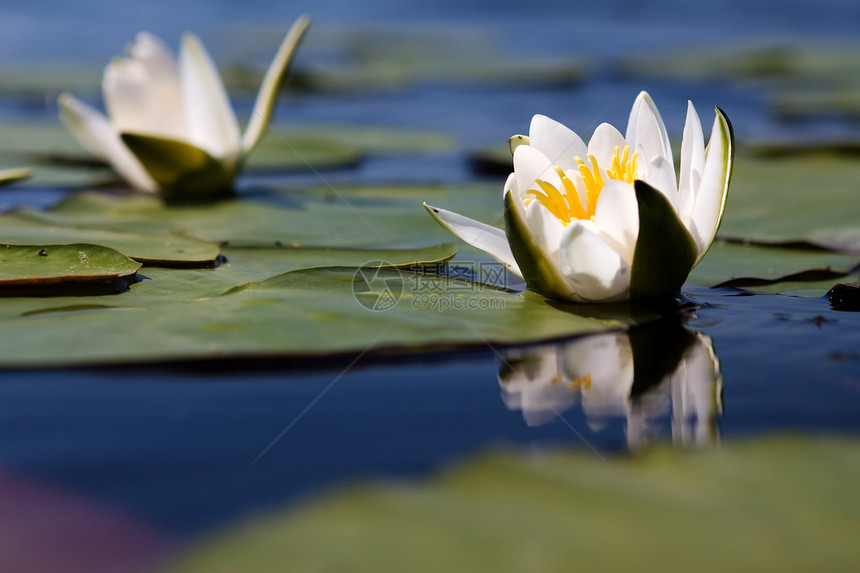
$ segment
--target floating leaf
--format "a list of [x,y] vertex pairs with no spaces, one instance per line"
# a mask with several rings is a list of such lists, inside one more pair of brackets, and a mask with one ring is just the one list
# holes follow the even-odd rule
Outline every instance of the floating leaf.
[[61,294],[64,286],[72,284],[109,282],[119,284],[120,279],[132,279],[141,265],[112,249],[103,246],[79,243],[63,245],[20,245],[0,244],[0,293],[26,293],[29,289],[38,290],[38,294],[45,294],[47,290]]
[[30,244],[42,241],[50,241],[56,243],[66,243],[83,242],[102,245],[116,250],[146,265],[177,267],[214,266],[221,249],[216,244],[185,237],[164,234],[152,235],[132,234],[88,228],[78,228],[53,225],[11,212],[0,216],[0,242],[15,244]]
[[[111,364],[132,362],[319,357],[342,355],[421,352],[473,346],[513,344],[605,330],[656,317],[656,313],[633,315],[626,306],[601,319],[589,318],[589,307],[560,310],[533,296],[524,296],[468,282],[404,270],[345,267],[302,269],[248,284],[246,280],[228,287],[219,275],[234,279],[248,274],[247,263],[231,271],[230,262],[216,269],[190,270],[153,269],[128,292],[109,300],[113,310],[138,310],[134,329],[128,329],[126,315],[116,312],[68,312],[71,305],[104,305],[104,298],[57,299],[18,299],[0,309],[0,365],[7,367],[54,364]],[[397,263],[397,252],[372,252],[385,263]],[[402,263],[417,260],[416,252],[403,252],[398,261]],[[433,257],[446,256],[446,247],[441,246],[425,252]],[[241,257],[243,249],[226,252],[228,260]],[[83,328],[89,333],[85,340],[74,334]],[[267,264],[256,272],[265,275],[273,267]],[[367,252],[347,255],[359,260]],[[52,310],[63,309],[57,316]]]
[[246,161],[249,169],[304,169],[342,165],[347,166],[354,165],[365,155],[395,154],[425,152],[437,152],[453,148],[456,142],[455,137],[441,132],[344,125],[336,126],[297,126],[278,124],[272,126]]
[[[438,131],[393,129],[377,127],[341,125],[306,125],[274,124],[245,161],[245,170],[311,171],[356,166],[366,155],[444,151],[452,148],[457,140],[452,136]],[[31,164],[39,164],[36,176],[27,185],[42,185],[83,186],[116,179],[108,165],[87,154],[59,122],[45,123],[16,122],[0,124],[0,150],[5,157],[3,164],[12,167]],[[161,174],[169,179],[177,176],[168,169]],[[197,158],[204,163],[206,158]]]
[[733,175],[731,192],[720,233],[727,236],[760,240],[777,240],[781,241],[807,239],[829,229],[859,228],[856,211],[845,206],[854,204],[858,195],[855,181],[860,180],[860,162],[837,157],[817,155],[783,160],[755,160],[737,157]]
[[545,452],[537,456],[503,453],[484,455],[427,482],[379,483],[349,488],[255,521],[246,522],[202,542],[173,565],[172,571],[329,571],[488,571],[569,571],[573,568],[591,571],[810,571],[825,566],[829,570],[850,571],[860,567],[855,533],[860,523],[860,499],[855,486],[860,476],[860,446],[856,440],[771,439],[708,451],[655,450],[631,459],[602,460],[580,452]]
[[[157,197],[146,195],[118,196],[95,192],[76,193],[48,212],[24,208],[17,211],[17,216],[53,225],[138,234],[179,234],[217,243],[244,244],[299,244],[303,246],[396,247],[404,245],[433,243],[450,239],[421,208],[421,201],[428,198],[453,197],[452,206],[467,214],[479,212],[491,203],[497,204],[498,198],[492,187],[485,185],[441,187],[425,186],[413,187],[338,189],[335,195],[329,189],[272,192],[269,203],[237,198],[212,204],[177,207],[164,205]],[[286,206],[271,204],[283,197]],[[500,222],[501,210],[496,215]]]
[[842,278],[849,274],[852,271],[836,271],[829,269],[810,269],[771,279],[765,279],[754,277],[742,277],[728,280],[713,286],[713,288],[739,288],[772,286],[780,283],[791,282],[795,283],[800,282],[810,283],[827,281],[831,282],[834,280]]
[[[694,284],[705,286],[725,285],[738,287],[761,294],[777,294],[803,289],[806,296],[823,296],[836,281],[852,272],[858,262],[857,256],[805,249],[787,249],[719,242],[713,244],[708,254],[692,272],[687,283],[688,287]],[[818,269],[822,272],[816,275],[804,273],[812,269]],[[731,283],[736,279],[740,279],[742,283]]]

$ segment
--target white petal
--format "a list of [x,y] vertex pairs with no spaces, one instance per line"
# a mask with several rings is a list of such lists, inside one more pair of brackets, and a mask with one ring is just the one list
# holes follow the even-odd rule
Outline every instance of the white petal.
[[704,445],[713,442],[716,436],[716,429],[712,423],[721,409],[720,395],[722,383],[719,361],[713,349],[711,339],[702,333],[698,333],[696,342],[685,353],[678,367],[671,377],[671,383],[673,420],[672,424],[673,438],[679,440],[684,444],[694,443]]
[[526,220],[534,243],[542,249],[550,261],[557,261],[559,248],[565,228],[564,224],[543,205],[537,201],[531,201],[526,208]]
[[424,203],[425,208],[444,228],[465,242],[487,253],[506,267],[511,272],[522,278],[520,270],[513,256],[504,231],[456,213],[428,205]]
[[705,162],[705,152],[703,131],[699,117],[692,103],[688,101],[688,107],[681,148],[680,172],[678,186],[678,213],[681,220],[689,230],[692,213]]
[[640,170],[640,175],[638,178],[644,181],[662,193],[677,212],[678,206],[678,194],[675,184],[675,175],[674,166],[669,163],[662,157],[657,157],[648,163],[646,170]]
[[247,127],[242,140],[242,153],[246,154],[250,152],[262,136],[268,126],[273,110],[279,86],[292,61],[296,50],[310,24],[310,19],[306,16],[301,16],[293,25],[284,39],[263,80]]
[[704,256],[715,236],[723,213],[730,175],[732,149],[728,123],[719,111],[714,122],[706,154],[701,183],[697,192],[693,211],[690,231],[699,249],[699,256],[696,262]]
[[624,299],[629,291],[630,277],[630,268],[618,253],[580,221],[573,221],[565,230],[559,254],[561,271],[575,290],[577,296],[584,301],[611,301]]
[[552,421],[576,402],[579,391],[570,388],[564,382],[560,373],[554,344],[508,350],[503,353],[504,367],[500,370],[499,381],[502,392],[502,399],[509,410],[520,410],[528,426],[538,426]]
[[4,169],[0,170],[0,186],[4,186],[32,176],[32,169],[28,168],[12,168],[8,169]]
[[565,169],[576,169],[575,155],[584,158],[587,152],[586,145],[577,134],[562,124],[543,115],[535,115],[532,119],[529,134],[530,145],[542,152],[550,161],[554,165],[560,166]]
[[[589,142],[588,148],[588,152],[595,156],[601,169],[608,169],[610,165],[616,147],[621,151],[627,144],[627,142],[620,132],[613,126],[607,123],[601,123],[595,130]],[[581,156],[584,161],[586,156]],[[634,146],[631,150],[635,150]]]
[[515,149],[513,159],[517,187],[520,193],[524,194],[530,189],[541,190],[535,181],[539,180],[545,181],[560,190],[563,188],[561,181],[554,169],[552,162],[539,150],[531,146],[521,145]]
[[525,199],[520,192],[516,180],[516,173],[510,173],[503,187],[503,193],[502,197],[504,198],[508,191],[512,192],[513,196],[521,202]]
[[565,344],[559,351],[559,362],[566,380],[576,380],[588,375],[589,383],[582,389],[582,406],[587,418],[602,418],[625,414],[633,382],[633,357],[629,339],[626,333],[618,332],[609,332],[571,341]]
[[673,165],[673,155],[665,125],[656,106],[648,93],[643,91],[637,97],[633,105],[627,126],[626,139],[633,149],[637,149],[641,146],[645,151],[647,157],[640,157],[640,161],[646,159],[650,161],[659,156],[664,158]]
[[106,110],[118,132],[130,132],[157,135],[168,139],[187,140],[187,128],[177,65],[172,55],[160,40],[148,33],[140,33],[131,48],[129,57],[115,59],[105,69],[102,86]]
[[223,84],[213,62],[200,41],[195,35],[188,33],[183,37],[179,61],[179,67],[189,131],[189,142],[205,151],[215,158],[225,160],[229,165],[239,157],[239,128]]
[[633,187],[629,184],[615,180],[608,180],[601,193],[596,206],[595,219],[598,235],[619,254],[626,264],[631,265],[639,231],[639,222],[638,205]]
[[119,174],[135,188],[144,191],[158,191],[158,186],[131,151],[124,145],[118,133],[104,115],[67,93],[62,93],[58,99],[61,119],[80,143],[94,155],[110,163]]

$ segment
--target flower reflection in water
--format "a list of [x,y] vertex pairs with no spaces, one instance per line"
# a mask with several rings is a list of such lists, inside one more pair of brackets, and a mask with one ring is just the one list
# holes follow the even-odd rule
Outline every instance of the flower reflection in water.
[[660,418],[671,412],[673,442],[683,445],[709,445],[719,441],[716,420],[722,409],[722,381],[719,362],[709,336],[685,329],[678,320],[662,321],[632,328],[629,332],[609,332],[568,341],[537,346],[511,349],[504,353],[499,372],[502,397],[509,410],[521,410],[526,423],[531,427],[548,423],[579,402],[590,427],[597,432],[611,419],[625,416],[627,441],[630,448],[642,446],[657,437]]

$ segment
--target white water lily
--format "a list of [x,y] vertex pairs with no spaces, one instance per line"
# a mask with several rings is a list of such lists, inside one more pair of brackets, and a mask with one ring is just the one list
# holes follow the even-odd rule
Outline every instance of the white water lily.
[[310,23],[308,17],[302,16],[291,26],[264,78],[245,132],[240,136],[239,126],[222,81],[213,62],[199,39],[187,32],[182,39],[178,60],[159,39],[145,32],[138,34],[126,57],[114,59],[105,69],[102,87],[107,116],[65,92],[58,99],[61,118],[81,144],[93,154],[109,163],[130,185],[139,190],[189,196],[204,196],[229,189],[244,160],[264,134],[272,114],[279,85]]
[[[611,418],[625,417],[628,446],[634,448],[648,442],[659,429],[658,419],[671,411],[672,440],[683,445],[713,443],[718,439],[715,418],[721,411],[722,380],[719,363],[710,338],[703,334],[686,331],[680,335],[668,335],[674,349],[664,349],[667,353],[677,352],[678,356],[663,369],[653,367],[662,364],[663,357],[656,357],[648,345],[659,332],[645,330],[639,335],[610,332],[559,343],[505,351],[499,377],[503,400],[509,409],[520,410],[529,427],[552,422],[579,401],[589,426],[598,431]],[[637,351],[635,345],[645,343]]]
[[587,146],[575,132],[547,117],[537,114],[531,121],[529,135],[511,138],[514,170],[504,186],[505,231],[424,203],[429,212],[444,228],[468,243],[486,252],[526,281],[529,288],[550,298],[580,302],[608,302],[677,293],[692,268],[703,258],[716,235],[724,211],[733,162],[734,144],[731,123],[718,107],[709,143],[706,149],[701,123],[693,105],[689,102],[681,149],[680,172],[677,178],[667,131],[655,104],[645,91],[635,99],[624,136],[607,122],[597,127]]

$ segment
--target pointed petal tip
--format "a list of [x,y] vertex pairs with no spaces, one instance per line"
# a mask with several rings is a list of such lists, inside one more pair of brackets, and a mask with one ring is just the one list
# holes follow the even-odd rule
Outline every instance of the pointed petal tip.
[[66,107],[73,104],[73,103],[77,98],[69,92],[64,91],[59,94],[56,101],[58,107]]
[[240,151],[243,156],[250,153],[264,134],[270,122],[281,83],[288,72],[298,48],[302,42],[311,23],[311,19],[303,13],[294,23],[285,36],[262,81],[249,122],[241,139]]
[[311,17],[307,14],[301,14],[296,20],[293,25],[293,28],[300,29],[305,29],[311,25],[312,21]]
[[734,146],[735,138],[733,126],[728,116],[723,109],[718,106],[715,106],[715,111],[716,115],[724,121],[726,125],[730,140],[730,144],[733,149]]
[[135,44],[143,42],[154,41],[159,39],[151,33],[147,31],[139,31],[135,36]]
[[641,101],[646,101],[653,104],[653,99],[647,91],[641,90],[637,95],[634,101],[634,105],[638,104]]
[[10,169],[4,169],[0,170],[0,185],[8,185],[24,179],[30,178],[34,171],[30,168],[12,168]]

